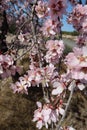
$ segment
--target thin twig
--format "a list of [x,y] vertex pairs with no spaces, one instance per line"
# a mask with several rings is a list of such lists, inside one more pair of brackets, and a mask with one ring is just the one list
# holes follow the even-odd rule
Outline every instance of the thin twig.
[[24,50],[23,54],[16,58],[15,61],[17,61],[21,58],[34,47],[34,43],[31,47],[32,48],[28,48],[25,52]]
[[10,46],[9,50],[13,48],[15,43],[17,40],[19,34],[21,30],[27,22],[28,22],[32,19],[27,19],[21,26],[18,30],[18,33],[17,31],[16,36],[11,47]]
[[[38,49],[37,47],[38,51],[38,55],[40,68],[42,68],[41,58],[41,54],[39,53],[41,53],[39,47],[37,40],[36,33],[36,27],[34,22],[35,10],[36,5],[38,0],[35,0],[32,8],[32,14],[31,19],[32,19],[31,23],[32,21],[32,31],[33,37],[33,41],[35,44],[36,46],[37,44]],[[50,102],[47,96],[46,95],[45,89],[43,83],[42,85],[43,97],[46,103],[49,103]],[[45,78],[44,77],[44,79],[45,79]]]
[[59,130],[63,121],[64,121],[66,114],[70,104],[73,94],[75,86],[75,80],[73,80],[70,85],[71,87],[71,91],[68,101],[66,105],[65,111],[61,119],[56,127],[56,129],[54,130]]

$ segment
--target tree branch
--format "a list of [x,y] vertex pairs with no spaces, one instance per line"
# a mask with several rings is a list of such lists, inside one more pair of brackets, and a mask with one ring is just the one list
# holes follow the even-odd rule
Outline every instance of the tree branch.
[[21,58],[34,47],[34,43],[32,46],[25,51],[24,50],[23,54],[16,58],[15,61],[17,61]]
[[68,100],[66,106],[64,114],[56,127],[56,129],[54,130],[59,130],[63,121],[64,121],[66,114],[70,104],[73,94],[75,86],[75,80],[73,80],[70,85],[71,87],[71,92]]

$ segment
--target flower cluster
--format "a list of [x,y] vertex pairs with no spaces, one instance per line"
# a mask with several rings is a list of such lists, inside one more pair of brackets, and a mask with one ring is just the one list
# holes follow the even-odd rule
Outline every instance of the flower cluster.
[[87,29],[87,5],[85,5],[83,6],[82,4],[78,4],[74,7],[73,12],[69,15],[68,22],[72,24],[73,24],[74,28],[79,32],[81,36],[77,39],[79,39],[78,42],[80,45],[85,43],[82,41],[86,41]]
[[87,22],[87,5],[84,5],[84,6],[80,4],[77,4],[73,10],[73,11],[70,15],[68,21],[68,22],[73,24],[73,26],[77,29],[75,30],[82,31],[86,32],[87,31],[85,27],[87,26],[86,22],[87,24],[86,20]]
[[11,56],[7,54],[6,55],[0,54],[0,76],[1,78],[5,78],[11,76],[11,75],[15,75],[16,72],[20,72],[20,68],[15,66],[14,63],[14,62]]
[[50,9],[49,13],[52,19],[52,20],[57,21],[59,16],[60,19],[64,13],[65,15],[66,11],[66,1],[64,0],[49,0],[48,6]]
[[60,23],[58,20],[57,22],[52,20],[53,19],[47,19],[44,23],[42,29],[41,27],[41,31],[44,33],[42,34],[48,37],[54,35],[58,32],[61,31],[57,28],[62,25]]
[[[79,80],[83,83],[86,82],[87,84],[87,47],[85,46],[81,47],[83,48],[76,48],[76,46],[73,50],[73,52],[69,53],[66,57],[65,62],[66,60],[66,64],[68,68],[68,73],[70,73],[72,79]],[[84,86],[80,83],[79,85],[79,89],[82,90],[86,87]]]
[[52,83],[53,86],[52,95],[59,95],[60,97],[60,95],[64,90],[66,87],[64,83],[62,82],[56,81]]
[[18,92],[23,93],[29,94],[28,93],[28,88],[32,86],[37,86],[35,85],[39,86],[40,82],[44,87],[48,86],[48,82],[49,83],[54,72],[55,67],[53,66],[55,65],[50,64],[45,67],[41,68],[37,68],[32,65],[30,66],[30,70],[28,70],[28,74],[23,76],[24,77],[20,77],[19,80],[19,82],[15,82],[17,83],[11,85],[12,90],[13,88],[14,94],[16,92],[20,93]]
[[42,106],[43,105],[39,102],[37,102],[37,105],[38,109],[34,111],[34,115],[33,122],[37,122],[36,127],[39,129],[41,129],[43,125],[44,126],[47,128],[48,128],[48,123],[50,126],[52,122],[53,123],[56,125],[56,123],[58,120],[58,118],[60,114],[63,115],[64,113],[64,108],[63,110],[62,106],[55,107],[57,108],[55,110],[54,107],[50,104],[45,104]]
[[47,2],[42,1],[38,1],[37,3],[37,7],[36,5],[35,10],[37,13],[38,18],[42,18],[47,15],[48,11],[48,7]]
[[46,47],[48,51],[47,52],[45,57],[47,62],[49,63],[53,63],[54,64],[58,63],[59,59],[60,58],[62,54],[64,49],[64,45],[62,40],[48,40],[46,44]]
[[86,44],[87,38],[85,34],[83,35],[79,35],[76,40],[76,43],[80,46],[78,47],[82,47],[82,46],[87,44],[87,42]]
[[43,36],[44,35],[48,37],[54,35],[55,35],[55,34],[60,32],[61,25],[61,21],[60,20],[62,17],[63,13],[66,13],[66,1],[64,0],[49,0],[48,2],[48,6],[47,3],[40,0],[39,2],[38,0],[38,4],[35,9],[37,13],[37,16],[40,18],[46,17],[45,21],[41,30],[43,32]]

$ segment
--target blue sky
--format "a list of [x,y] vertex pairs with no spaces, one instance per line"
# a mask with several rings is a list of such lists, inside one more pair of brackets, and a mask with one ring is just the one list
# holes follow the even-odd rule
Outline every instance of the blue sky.
[[62,29],[63,31],[67,31],[71,32],[75,30],[71,24],[68,24],[66,20],[67,20],[67,17],[65,16],[63,16],[63,21],[62,19],[63,24]]
[[[63,17],[62,23],[63,21],[63,25],[62,30],[65,31],[71,31],[69,32],[74,31],[74,29],[72,25],[67,23],[67,16],[65,14]],[[68,5],[67,12],[71,12],[73,8],[72,7],[69,2]]]
[[[65,31],[70,31],[71,32],[75,30],[72,25],[67,23],[67,16],[64,15],[63,18],[62,23],[63,21],[63,25],[62,30]],[[72,7],[68,2],[68,6],[67,11],[70,12],[71,12],[73,8]],[[82,4],[84,4],[86,0],[81,1],[84,3]]]

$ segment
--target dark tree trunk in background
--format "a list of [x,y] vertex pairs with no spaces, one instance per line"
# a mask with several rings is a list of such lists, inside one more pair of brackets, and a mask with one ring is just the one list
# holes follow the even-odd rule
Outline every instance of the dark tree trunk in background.
[[3,53],[5,53],[8,49],[5,41],[6,39],[5,35],[7,34],[9,27],[7,21],[6,15],[6,11],[4,9],[3,14],[3,20],[1,28],[0,42],[0,51]]

